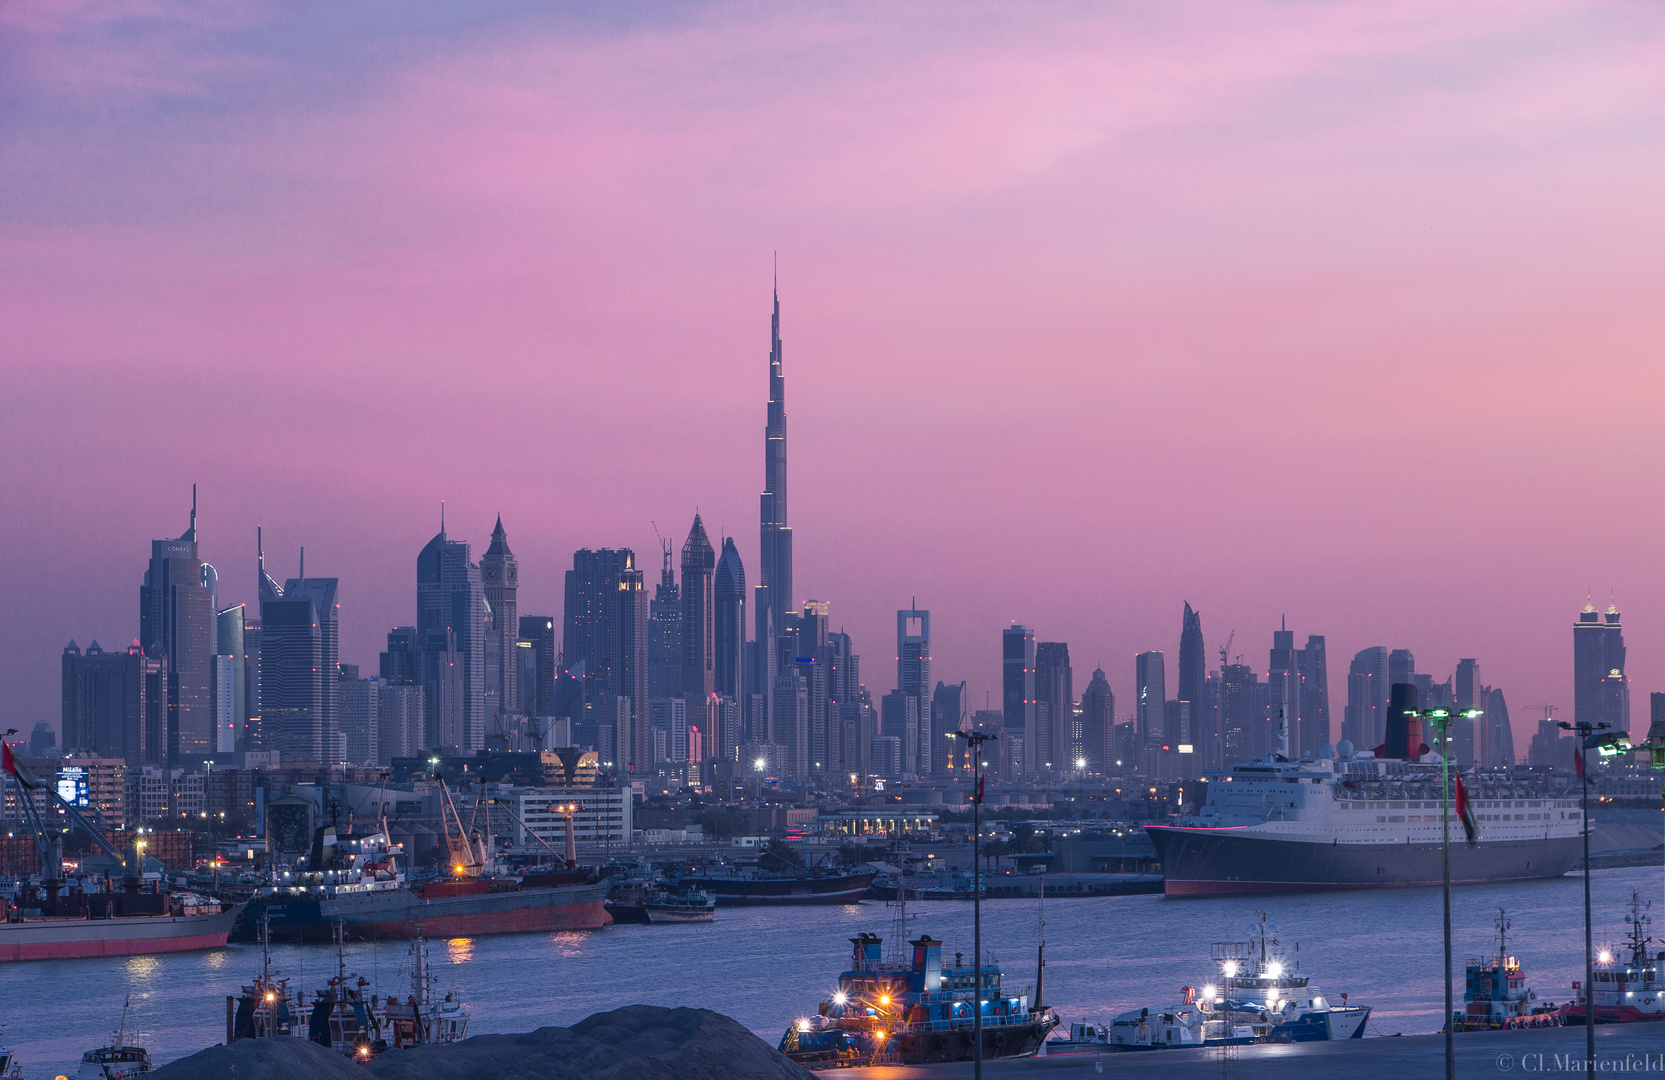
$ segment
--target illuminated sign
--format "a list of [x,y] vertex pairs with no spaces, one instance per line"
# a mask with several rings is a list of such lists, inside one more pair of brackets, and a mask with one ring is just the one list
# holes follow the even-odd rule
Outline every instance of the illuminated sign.
[[78,808],[87,808],[89,805],[87,769],[79,766],[62,766],[56,772],[56,791],[60,798],[69,805]]

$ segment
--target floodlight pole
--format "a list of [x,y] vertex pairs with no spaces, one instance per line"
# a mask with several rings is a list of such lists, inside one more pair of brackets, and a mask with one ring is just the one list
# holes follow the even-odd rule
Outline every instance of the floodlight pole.
[[1593,989],[1593,969],[1594,963],[1591,896],[1591,871],[1589,847],[1589,764],[1586,752],[1599,742],[1598,732],[1609,727],[1606,723],[1593,724],[1587,721],[1560,722],[1558,726],[1574,732],[1578,769],[1582,782],[1581,818],[1583,847],[1586,972],[1584,987],[1586,1022],[1586,1076],[1594,1071],[1594,1043],[1595,1009]]
[[967,732],[948,732],[948,737],[966,741],[972,765],[973,843],[974,974],[973,1021],[974,1080],[982,1080],[983,1071],[982,1006],[983,981],[982,977],[980,933],[980,814],[982,771],[981,764],[981,748],[984,743],[996,739],[996,735],[975,730]]

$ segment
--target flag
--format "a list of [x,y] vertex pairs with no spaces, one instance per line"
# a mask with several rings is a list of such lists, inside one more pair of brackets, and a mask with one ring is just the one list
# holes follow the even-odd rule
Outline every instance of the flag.
[[1456,783],[1455,790],[1456,812],[1462,824],[1468,843],[1472,845],[1477,842],[1478,834],[1478,824],[1460,774],[1455,777]]
[[1575,740],[1573,748],[1574,752],[1574,759],[1576,775],[1581,779],[1585,777],[1584,754],[1584,750],[1579,740]]
[[10,744],[0,741],[0,765],[17,780],[20,785],[27,790],[36,790],[42,785],[29,769],[16,759]]
[[979,804],[984,800],[984,785],[986,781],[986,773],[979,776],[975,798],[975,802]]

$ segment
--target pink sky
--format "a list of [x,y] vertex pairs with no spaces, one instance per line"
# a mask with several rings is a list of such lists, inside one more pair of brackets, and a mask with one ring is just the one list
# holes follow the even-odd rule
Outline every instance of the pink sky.
[[1200,608],[1211,653],[1225,637],[1261,672],[1274,626],[1328,635],[1337,733],[1350,656],[1365,646],[1407,647],[1440,679],[1467,655],[1508,695],[1521,753],[1539,702],[1571,708],[1570,625],[1589,588],[1624,609],[1637,724],[1665,676],[1660,660],[1665,306],[1665,25],[1644,3],[608,6],[593,16],[550,15],[539,5],[265,5],[111,1],[0,10],[0,362],[3,366],[0,694],[6,727],[59,717],[58,653],[69,638],[115,647],[133,638],[148,540],[184,529],[191,482],[201,483],[203,555],[221,570],[223,603],[252,600],[255,525],[282,575],[305,544],[310,573],[342,578],[342,660],[372,667],[388,627],[414,619],[414,559],[447,499],[450,531],[482,547],[499,511],[522,566],[521,612],[554,612],[574,547],[632,546],[654,563],[654,521],[680,544],[697,505],[712,530],[733,533],[755,578],[772,252],[780,251],[797,582],[853,634],[874,692],[894,686],[894,611],[912,596],[935,613],[935,676],[995,688],[999,630],[1015,619],[1071,646],[1078,691],[1102,662],[1126,712],[1136,651],[1177,648],[1181,600]]

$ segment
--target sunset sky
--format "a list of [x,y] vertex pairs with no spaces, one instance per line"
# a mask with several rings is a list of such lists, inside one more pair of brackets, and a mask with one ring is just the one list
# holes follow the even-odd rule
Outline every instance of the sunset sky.
[[373,668],[389,627],[415,621],[414,558],[439,523],[482,550],[499,511],[521,565],[520,612],[554,614],[575,547],[632,546],[655,578],[658,528],[680,546],[697,507],[712,532],[734,535],[755,584],[772,268],[779,252],[798,599],[825,599],[854,640],[875,697],[894,686],[894,611],[914,596],[935,614],[934,677],[997,690],[999,631],[1015,619],[1071,646],[1077,694],[1100,663],[1129,715],[1136,651],[1177,651],[1182,600],[1200,608],[1213,667],[1225,637],[1262,674],[1275,626],[1328,636],[1333,732],[1339,738],[1348,660],[1364,646],[1408,647],[1439,680],[1470,655],[1508,696],[1521,758],[1540,702],[1571,712],[1571,625],[1589,590],[1624,610],[1635,725],[1665,682],[1665,452],[1665,10],[1645,2],[823,4],[245,3],[94,0],[0,6],[0,723],[23,729],[60,716],[59,654],[68,639],[120,648],[138,633],[138,590],[152,538],[179,535],[200,484],[202,556],[220,569],[222,604],[254,600],[256,525],[276,573],[339,576],[343,660]]

